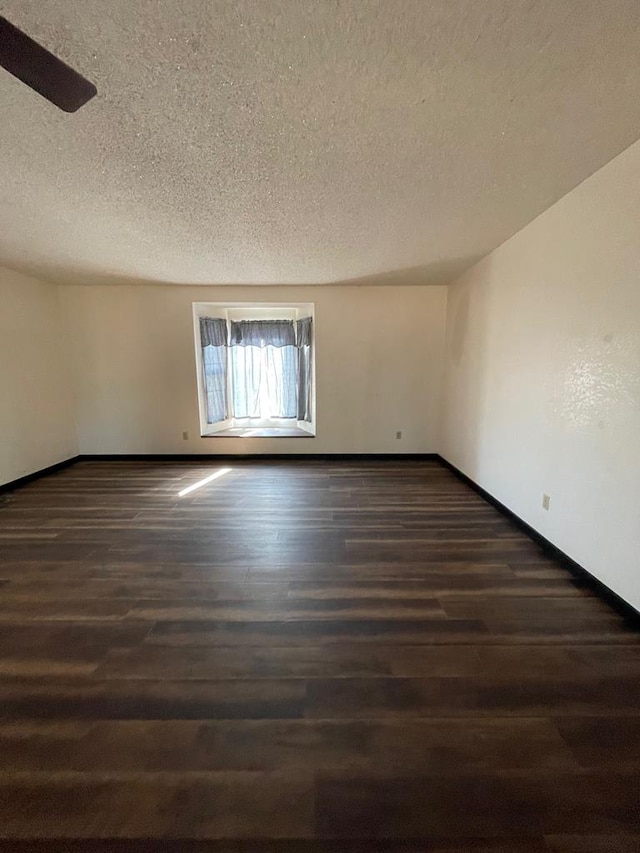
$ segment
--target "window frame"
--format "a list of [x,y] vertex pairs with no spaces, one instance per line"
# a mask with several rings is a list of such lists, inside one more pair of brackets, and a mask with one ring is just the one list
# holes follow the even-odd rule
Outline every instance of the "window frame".
[[[201,437],[213,437],[222,432],[237,429],[281,429],[289,432],[294,425],[313,438],[316,434],[316,384],[315,361],[315,303],[237,302],[193,302],[193,321],[199,419]],[[214,424],[207,423],[207,404],[200,330],[200,317],[211,317],[223,319],[228,323],[232,320],[279,319],[291,319],[296,321],[305,317],[312,317],[311,372],[311,386],[310,390],[311,410],[311,420],[307,422],[291,418],[283,419],[237,418],[231,417]],[[227,400],[231,402],[231,370],[227,369]]]

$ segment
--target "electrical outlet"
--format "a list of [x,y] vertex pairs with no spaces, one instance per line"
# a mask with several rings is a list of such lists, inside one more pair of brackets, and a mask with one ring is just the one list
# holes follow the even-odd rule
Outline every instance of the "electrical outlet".
[[189,439],[189,435],[188,431],[183,431],[182,434],[182,438],[185,442],[186,441]]
[[396,439],[398,440],[402,439],[402,431],[397,431],[396,434]]
[[542,499],[542,507],[543,509],[548,511],[550,506],[550,496],[546,494],[543,494]]

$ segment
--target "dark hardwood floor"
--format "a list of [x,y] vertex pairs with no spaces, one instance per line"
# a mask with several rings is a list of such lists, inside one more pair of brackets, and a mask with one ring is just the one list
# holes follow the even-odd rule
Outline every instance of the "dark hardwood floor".
[[223,462],[231,471],[181,498],[177,493],[221,467],[212,463],[82,462],[0,498],[0,847],[2,851],[230,853],[365,853],[463,853],[625,853],[640,850],[640,633],[438,462]]

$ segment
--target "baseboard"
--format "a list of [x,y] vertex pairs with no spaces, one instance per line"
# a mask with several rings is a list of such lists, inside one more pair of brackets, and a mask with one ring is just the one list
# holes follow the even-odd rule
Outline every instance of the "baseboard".
[[636,628],[640,628],[640,612],[582,566],[570,557],[511,510],[445,458],[440,455],[436,454],[439,461],[459,479],[470,487],[505,516],[513,522],[534,541],[541,547],[544,552],[557,561],[575,576],[586,582],[589,587],[601,598],[605,600],[618,612]]
[[4,484],[0,485],[0,493],[11,491],[27,484],[33,481],[57,472],[76,463],[81,457],[75,456],[54,464],[45,468],[19,478]]
[[244,460],[265,461],[273,460],[318,461],[390,461],[398,460],[409,461],[442,461],[437,453],[317,453],[275,453],[217,454],[186,453],[182,454],[81,454],[76,460],[97,462],[104,461],[151,461],[155,462],[208,461],[214,463],[220,461],[234,461],[238,463]]

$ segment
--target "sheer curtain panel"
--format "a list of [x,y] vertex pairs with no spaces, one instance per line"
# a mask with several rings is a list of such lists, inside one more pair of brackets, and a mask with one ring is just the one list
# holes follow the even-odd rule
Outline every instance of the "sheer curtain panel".
[[297,420],[311,423],[312,418],[311,405],[312,363],[311,353],[312,341],[312,321],[311,316],[298,321],[297,326],[298,370],[298,397]]
[[232,410],[235,418],[260,418],[264,419],[283,418],[297,418],[297,367],[295,328],[293,320],[246,320],[231,322],[230,351]]
[[227,387],[227,348],[228,340],[226,319],[212,318],[200,317],[200,330],[204,379],[207,409],[207,424],[214,424],[226,420],[228,416]]

